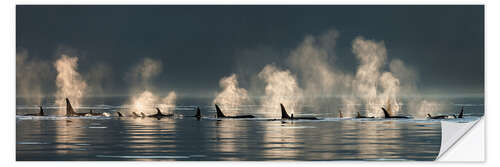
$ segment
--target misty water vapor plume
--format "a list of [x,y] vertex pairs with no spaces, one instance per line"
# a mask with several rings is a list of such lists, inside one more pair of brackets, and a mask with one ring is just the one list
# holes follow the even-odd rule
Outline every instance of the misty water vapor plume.
[[262,107],[259,111],[267,116],[278,118],[281,118],[279,104],[282,103],[286,108],[289,114],[295,113],[295,114],[299,113],[302,106],[303,94],[303,90],[299,86],[294,75],[288,70],[284,70],[280,69],[274,65],[266,65],[257,76],[266,82],[265,91],[265,95],[261,99],[260,103]]
[[384,42],[378,42],[370,40],[366,40],[362,37],[358,37],[353,41],[352,50],[356,57],[361,62],[356,72],[354,83],[354,92],[357,93],[357,97],[361,98],[365,107],[368,116],[381,116],[383,114],[380,108],[382,105],[386,105],[387,110],[392,112],[392,114],[396,114],[399,110],[399,104],[396,98],[399,88],[399,81],[395,78],[394,78],[390,72],[385,72],[382,74],[381,70],[387,58],[387,51]]
[[[336,59],[335,54],[336,42],[339,37],[338,31],[334,30],[330,30],[318,36],[307,35],[301,44],[296,48],[291,51],[287,61],[292,72],[296,73],[299,84],[303,87],[304,103],[318,109],[325,109],[330,107],[324,107],[332,104],[324,97],[331,97],[349,94],[351,93],[352,75],[347,74],[335,68],[332,61]],[[348,105],[344,105],[342,109],[347,117],[348,116],[355,111],[356,101],[352,98],[346,98],[342,100]]]
[[[396,58],[389,60],[386,47],[384,42],[366,39],[360,35],[352,41],[352,53],[359,62],[355,71],[344,71],[335,67],[334,63],[337,59],[335,52],[337,38],[339,38],[339,33],[335,30],[330,30],[318,36],[307,35],[304,39],[296,48],[292,49],[286,61],[290,69],[279,69],[275,64],[267,64],[258,75],[258,79],[265,81],[265,91],[260,103],[263,107],[262,111],[274,111],[282,102],[290,112],[297,112],[302,110],[302,106],[307,105],[315,107],[321,111],[326,110],[332,101],[319,99],[325,97],[340,97],[342,105],[339,109],[343,111],[344,116],[352,117],[359,111],[364,111],[367,116],[384,117],[381,107],[385,107],[392,115],[398,115],[404,102],[400,99],[405,96],[413,96],[418,95],[416,85],[417,75],[415,71],[407,66],[402,60]],[[420,106],[424,107],[436,102],[421,99],[417,101],[408,101],[408,103],[416,103]],[[423,111],[409,106],[407,113],[415,115]]]
[[16,94],[21,95],[29,105],[41,105],[42,100],[46,93],[42,88],[46,85],[46,81],[49,80],[50,68],[49,62],[44,61],[35,59],[29,56],[28,51],[24,50],[16,52]]
[[65,98],[69,98],[74,108],[78,108],[81,104],[82,100],[86,93],[87,85],[85,81],[77,70],[78,66],[78,57],[72,57],[65,54],[62,54],[60,58],[54,62],[54,66],[57,72],[56,81],[57,91],[55,96],[56,98],[56,104],[61,108],[60,111],[61,113],[65,108]]
[[244,104],[248,104],[250,102],[250,98],[249,97],[246,89],[242,88],[240,88],[237,79],[237,75],[235,74],[231,74],[230,76],[222,78],[219,82],[219,85],[222,89],[222,91],[217,93],[215,98],[213,101],[214,104],[218,104],[221,108],[221,109],[230,114],[237,114],[238,111],[233,110],[237,108]]
[[128,73],[126,78],[132,85],[131,93],[129,102],[130,110],[134,112],[138,112],[151,113],[155,112],[154,109],[156,107],[160,108],[164,113],[171,112],[175,107],[175,103],[177,96],[174,91],[169,92],[167,96],[160,99],[160,96],[154,93],[154,87],[152,81],[155,77],[161,73],[162,65],[161,61],[149,58],[145,58]]

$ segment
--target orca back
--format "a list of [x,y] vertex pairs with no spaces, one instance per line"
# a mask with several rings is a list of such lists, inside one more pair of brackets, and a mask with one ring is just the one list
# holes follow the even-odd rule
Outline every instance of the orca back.
[[463,118],[463,106],[461,110],[461,111],[458,116],[458,118]]
[[44,112],[42,106],[40,106],[40,109],[39,116],[44,116]]
[[281,111],[281,116],[282,114],[281,119],[290,119],[290,117],[287,113],[285,108],[282,103],[281,105],[280,103]]
[[201,117],[201,112],[199,107],[197,107],[195,118],[196,117],[198,118]]
[[135,112],[132,112],[132,114],[136,117],[142,117],[140,115]]
[[70,116],[76,113],[73,108],[68,98],[66,98],[66,116]]
[[222,112],[218,105],[216,104],[215,104],[217,115],[216,113],[217,118],[221,118],[226,117]]
[[382,109],[384,113],[384,117],[387,118],[391,118],[390,114],[388,112],[385,108],[382,107]]
[[158,107],[157,109],[156,107],[157,113],[156,115],[161,116],[163,115]]

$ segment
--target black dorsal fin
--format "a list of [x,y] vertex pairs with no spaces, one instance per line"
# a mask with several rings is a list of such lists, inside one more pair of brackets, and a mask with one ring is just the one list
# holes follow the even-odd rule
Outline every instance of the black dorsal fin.
[[226,117],[222,112],[218,105],[216,104],[215,103],[216,112],[217,112],[216,116],[217,118],[221,118]]
[[357,117],[360,118],[361,118],[361,116],[360,112],[357,112]]
[[198,106],[196,112],[195,117],[199,117],[197,118],[201,117],[201,112],[199,107]]
[[75,113],[76,113],[73,108],[68,98],[64,99],[66,100],[66,116],[70,116]]
[[462,106],[461,111],[458,116],[458,118],[463,118],[463,113],[464,111],[463,110],[464,106],[463,108]]
[[119,112],[117,112],[117,113],[119,117],[123,117],[123,115]]
[[428,118],[432,118],[432,117],[428,112],[427,116]]
[[280,103],[281,111],[281,115],[282,113],[281,119],[290,119],[290,116],[288,115],[286,110],[284,106],[282,106],[284,105]]
[[343,118],[343,115],[341,110],[338,110],[339,114],[339,118]]
[[42,106],[39,106],[40,110],[39,114],[40,116],[44,116],[44,112]]
[[382,109],[384,113],[384,117],[386,118],[390,118],[391,116],[390,115],[385,108],[382,107]]
[[140,115],[135,112],[132,112],[132,114],[136,117],[140,117]]
[[158,115],[162,115],[162,114],[159,108],[156,108],[157,112]]

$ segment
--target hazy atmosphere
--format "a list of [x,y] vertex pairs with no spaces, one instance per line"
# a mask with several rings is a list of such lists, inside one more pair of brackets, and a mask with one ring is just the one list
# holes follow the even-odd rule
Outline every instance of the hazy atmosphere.
[[174,161],[242,160],[259,161],[287,160],[306,161],[312,160],[431,161],[447,150],[442,148],[442,125],[459,125],[472,124],[484,115],[484,6],[379,6],[190,6],[40,6],[16,6],[16,161],[70,160],[115,161],[121,160]]
[[[355,42],[368,42],[381,48],[383,61],[376,67],[381,73],[397,66],[398,62],[406,69],[410,69],[413,87],[422,95],[476,95],[483,96],[484,89],[484,6],[479,6],[16,6],[17,96],[34,95],[52,96],[61,91],[64,83],[58,84],[58,69],[54,65],[64,55],[75,58],[75,70],[85,89],[85,96],[127,95],[139,88],[152,87],[151,91],[166,96],[171,92],[178,96],[214,97],[224,89],[221,79],[233,75],[238,85],[249,95],[261,95],[265,93],[264,86],[273,81],[266,81],[266,75],[271,75],[272,70],[289,70],[291,77],[297,77],[297,87],[305,90],[321,87],[329,90],[310,90],[334,96],[347,93],[335,90],[341,77],[359,78],[357,73],[363,64],[362,53],[356,53]],[[320,85],[312,85],[305,80],[332,77],[334,81],[318,81]],[[148,73],[138,71],[142,63]],[[326,68],[327,73],[317,72],[318,68]]]

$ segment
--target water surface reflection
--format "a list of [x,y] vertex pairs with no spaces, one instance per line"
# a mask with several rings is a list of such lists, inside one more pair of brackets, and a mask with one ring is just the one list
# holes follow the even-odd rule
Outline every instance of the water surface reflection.
[[148,161],[155,160],[379,160],[383,159],[406,160],[433,160],[439,152],[441,136],[439,121],[414,120],[384,120],[327,118],[320,121],[267,121],[260,119],[246,119],[240,120],[207,118],[199,120],[187,117],[168,118],[159,120],[148,118],[116,118],[90,117],[82,118],[48,117],[41,118],[18,116],[16,120],[16,150],[17,160],[144,160]]

